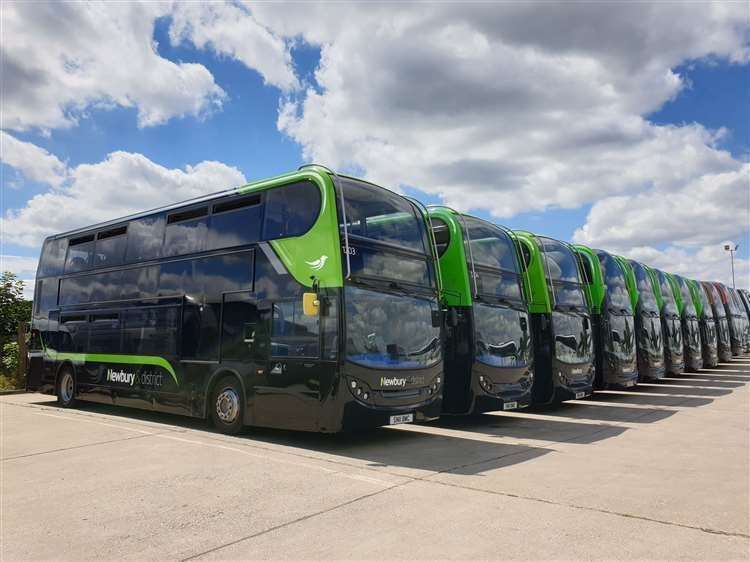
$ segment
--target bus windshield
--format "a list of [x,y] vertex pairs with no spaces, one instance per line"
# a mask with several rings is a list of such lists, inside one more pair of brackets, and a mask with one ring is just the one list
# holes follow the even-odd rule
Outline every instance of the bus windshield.
[[610,307],[619,310],[630,312],[632,311],[629,295],[624,274],[620,266],[613,257],[604,252],[600,252],[598,257],[602,266],[604,276],[604,280],[607,290],[607,297]]
[[674,294],[671,285],[662,271],[656,270],[656,274],[659,282],[662,298],[664,302],[664,312],[668,314],[677,314],[677,308]]
[[678,276],[677,279],[680,289],[681,298],[683,302],[684,308],[684,312],[687,316],[692,317],[696,317],[696,312],[695,308],[689,288],[684,278]]
[[556,305],[575,306],[585,306],[585,302],[575,256],[569,248],[559,241],[543,237],[539,237],[545,271],[553,291]]
[[500,229],[481,220],[471,217],[461,217],[461,226],[464,231],[464,242],[468,267],[470,272],[472,268],[472,258],[477,282],[477,290],[479,294],[520,301],[522,297],[514,244],[508,235]]
[[630,262],[634,270],[636,279],[637,287],[639,294],[639,301],[643,310],[650,312],[659,313],[659,310],[650,276],[643,266],[636,262]]

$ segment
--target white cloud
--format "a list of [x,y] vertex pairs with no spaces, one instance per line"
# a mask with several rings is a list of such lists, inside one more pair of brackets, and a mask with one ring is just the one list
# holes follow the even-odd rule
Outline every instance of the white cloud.
[[414,186],[460,209],[484,209],[500,219],[527,211],[595,205],[577,237],[595,245],[625,249],[641,246],[662,247],[664,242],[681,244],[673,255],[689,262],[709,256],[697,248],[747,231],[747,167],[718,146],[727,130],[711,131],[699,124],[656,126],[647,116],[681,93],[686,83],[674,68],[697,59],[749,63],[747,6],[727,3],[544,3],[382,6],[301,4],[292,11],[271,3],[253,6],[255,19],[281,36],[300,36],[322,48],[315,86],[281,105],[278,128],[302,145],[305,158],[336,167],[363,170],[366,176],[387,186]]
[[256,21],[249,10],[239,5],[230,3],[191,3],[183,2],[175,4],[169,31],[171,43],[190,42],[200,49],[210,49],[219,54],[239,60],[247,67],[258,71],[266,82],[285,90],[291,90],[299,86],[292,64],[291,53],[285,40],[275,35]]
[[45,236],[74,228],[107,220],[242,184],[246,179],[238,169],[213,161],[204,161],[184,169],[169,169],[153,162],[141,154],[118,151],[110,154],[104,161],[93,164],[81,164],[66,171],[68,180],[62,185],[31,198],[23,208],[8,210],[3,220],[4,242],[37,248]]
[[0,12],[3,31],[2,63],[4,76],[2,82],[3,111],[1,127],[5,129],[24,130],[31,128],[49,129],[71,127],[89,108],[118,106],[137,108],[139,127],[161,124],[171,118],[187,115],[202,115],[220,106],[225,94],[204,66],[192,63],[176,63],[159,56],[152,38],[156,18],[167,14],[171,4],[159,2],[140,3],[76,2],[72,3],[6,2]]
[[66,165],[53,155],[44,149],[37,146],[32,143],[20,141],[7,133],[0,131],[0,161],[17,170],[30,180],[56,186],[60,185],[64,180],[67,172]]

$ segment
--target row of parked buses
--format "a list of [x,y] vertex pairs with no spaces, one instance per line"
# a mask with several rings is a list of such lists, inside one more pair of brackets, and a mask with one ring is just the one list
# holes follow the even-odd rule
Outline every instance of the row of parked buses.
[[749,296],[720,284],[689,280],[616,255],[522,231],[514,231],[445,207],[429,207],[367,182],[310,165],[292,173],[163,208],[50,237],[43,245],[36,279],[27,389],[56,394],[61,407],[83,400],[210,418],[220,431],[233,433],[248,425],[329,432],[434,419],[442,415],[513,409],[586,397],[596,389],[634,386],[637,382],[710,366],[750,349]]

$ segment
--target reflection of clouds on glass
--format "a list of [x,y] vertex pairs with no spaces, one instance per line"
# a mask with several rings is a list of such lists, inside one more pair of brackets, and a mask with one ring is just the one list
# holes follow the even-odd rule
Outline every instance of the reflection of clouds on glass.
[[573,254],[567,246],[558,241],[546,238],[540,238],[542,251],[542,256],[545,262],[546,271],[552,280],[576,283],[580,282],[578,270],[575,258]]
[[555,337],[555,355],[558,360],[565,363],[581,363],[590,361],[593,354],[593,341],[591,337],[590,329],[584,329],[582,317],[553,311],[552,316],[553,333]]
[[515,257],[515,249],[512,241],[505,232],[498,228],[473,217],[462,217],[461,222],[468,232],[469,241],[465,238],[464,243],[467,247],[467,259],[473,257],[475,264],[503,270],[517,272],[518,268]]
[[181,255],[200,251],[204,249],[207,230],[206,217],[200,219],[174,224],[168,225],[166,229],[164,248],[164,255]]
[[600,263],[603,267],[604,273],[604,280],[607,290],[607,297],[611,306],[615,308],[631,311],[631,307],[629,295],[627,288],[625,277],[619,265],[610,255],[603,253],[599,255]]
[[635,262],[631,262],[635,271],[638,291],[639,293],[639,300],[643,309],[650,312],[657,312],[659,311],[652,283],[648,274],[644,268]]
[[369,366],[387,368],[415,368],[427,366],[439,360],[440,356],[440,329],[432,326],[432,315],[433,307],[429,301],[410,297],[382,293],[346,286],[346,318],[347,354],[350,360]]
[[619,333],[619,342],[616,342],[611,335],[608,339],[610,351],[616,355],[621,361],[625,362],[633,360],[635,349],[635,341],[633,327],[633,319],[631,316],[617,315],[609,315],[608,320],[611,331]]
[[501,272],[503,273],[496,272],[490,273],[483,270],[476,270],[477,280],[477,286],[479,294],[491,295],[503,298],[517,300],[521,300],[521,291],[518,277],[515,273]]
[[366,250],[364,251],[358,249],[362,254],[362,260],[363,264],[361,272],[366,274],[384,278],[401,280],[422,285],[428,284],[428,274],[427,263],[423,260],[410,259],[403,256],[391,254],[371,252]]
[[521,318],[527,318],[527,314],[513,309],[489,306],[475,303],[473,308],[476,340],[476,358],[483,363],[499,367],[517,367],[527,365],[530,359],[530,336],[528,330],[524,331],[521,327]]

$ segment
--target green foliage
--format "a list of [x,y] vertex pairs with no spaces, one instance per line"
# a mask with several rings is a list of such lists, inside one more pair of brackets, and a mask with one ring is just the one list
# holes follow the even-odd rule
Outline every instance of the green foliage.
[[28,322],[31,318],[32,303],[23,298],[23,282],[12,273],[7,271],[0,274],[0,346],[10,341],[15,341],[19,322]]

